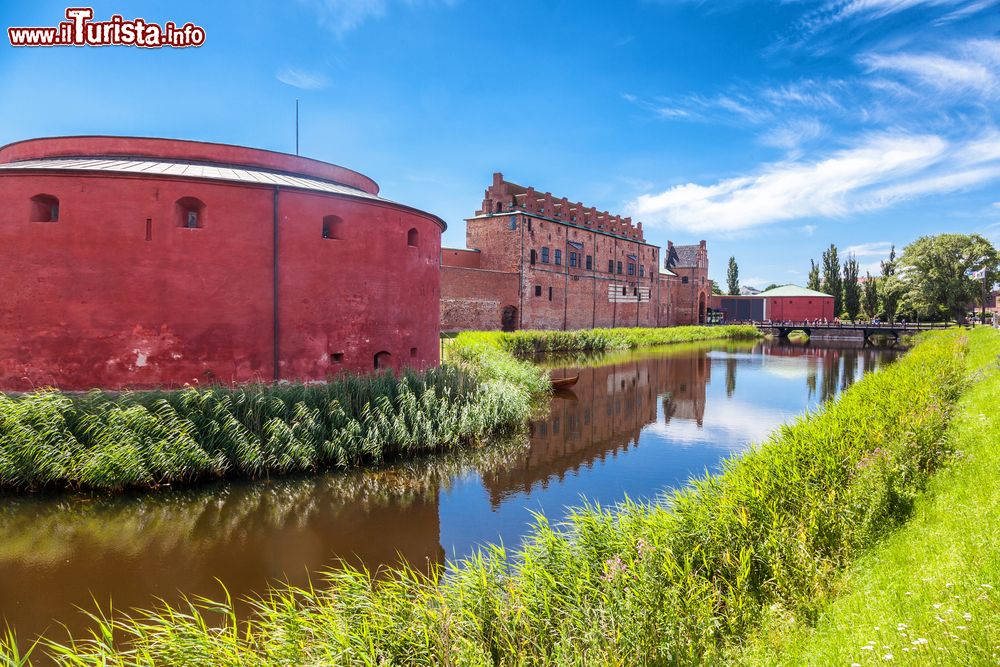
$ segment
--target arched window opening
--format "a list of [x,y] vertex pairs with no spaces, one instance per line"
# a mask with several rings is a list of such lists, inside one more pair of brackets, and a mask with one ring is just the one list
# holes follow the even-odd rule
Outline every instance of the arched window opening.
[[496,204],[496,212],[502,212],[503,208],[503,204],[501,201],[497,201]]
[[343,239],[343,221],[340,217],[333,215],[327,215],[322,220],[322,239]]
[[203,228],[205,225],[205,204],[199,199],[192,197],[185,197],[177,200],[176,207],[177,227],[192,229]]
[[408,246],[413,247],[418,247],[419,234],[416,228],[411,228],[407,233],[407,242]]
[[380,369],[391,368],[391,354],[386,351],[380,351],[374,355],[374,369],[378,370]]
[[40,194],[31,198],[31,213],[30,220],[34,222],[58,222],[59,218],[59,201],[56,197],[45,194]]

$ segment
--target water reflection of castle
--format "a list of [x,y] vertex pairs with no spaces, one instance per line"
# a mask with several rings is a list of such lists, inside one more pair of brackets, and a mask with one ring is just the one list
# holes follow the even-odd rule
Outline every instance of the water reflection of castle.
[[484,474],[483,481],[494,507],[512,493],[529,491],[539,481],[544,487],[553,476],[562,480],[567,473],[627,450],[637,443],[641,429],[657,420],[657,397],[661,395],[664,420],[689,420],[701,425],[704,417],[707,385],[710,379],[711,363],[704,353],[693,355],[640,359],[604,366],[578,369],[580,379],[571,392],[558,395],[553,399],[548,417],[531,422],[531,445],[520,460],[509,468]]
[[[530,491],[537,482],[545,487],[551,479],[562,480],[567,474],[625,451],[637,444],[642,428],[657,421],[657,396],[662,397],[662,422],[667,425],[673,421],[692,422],[701,427],[705,419],[706,389],[711,381],[713,358],[709,352],[689,352],[681,355],[630,360],[619,364],[567,370],[570,375],[579,372],[580,378],[572,393],[554,397],[548,417],[531,422],[531,447],[510,467],[485,473],[481,476],[494,507],[511,494]],[[731,398],[735,391],[739,367],[744,364],[774,365],[788,360],[787,373],[805,379],[809,399],[824,403],[886,358],[887,351],[855,344],[808,347],[789,345],[759,344],[754,347],[731,351],[718,361],[724,367],[726,396]]]

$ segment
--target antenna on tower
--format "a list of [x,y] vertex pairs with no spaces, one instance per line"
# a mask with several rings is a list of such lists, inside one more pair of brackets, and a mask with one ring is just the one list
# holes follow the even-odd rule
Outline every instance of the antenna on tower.
[[296,98],[295,103],[295,154],[299,156],[299,100],[300,99]]

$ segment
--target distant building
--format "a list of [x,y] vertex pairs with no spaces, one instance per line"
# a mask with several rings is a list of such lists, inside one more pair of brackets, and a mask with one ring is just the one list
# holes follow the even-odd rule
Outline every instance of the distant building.
[[767,290],[756,295],[736,296],[716,295],[711,298],[711,308],[721,313],[722,321],[780,321],[833,320],[834,297],[830,295],[794,285],[785,285]]
[[762,290],[749,286],[745,285],[740,288],[740,296],[755,296],[760,294]]
[[579,329],[597,327],[658,326],[704,322],[709,293],[707,244],[676,246],[669,242],[663,263],[657,246],[645,242],[641,223],[633,224],[632,220],[506,181],[500,173],[495,173],[479,210],[467,222],[467,249],[442,248],[441,257],[441,330]]

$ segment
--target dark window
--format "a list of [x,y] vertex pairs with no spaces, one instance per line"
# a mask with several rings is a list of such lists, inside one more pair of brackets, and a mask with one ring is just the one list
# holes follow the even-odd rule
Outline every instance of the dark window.
[[532,231],[532,222],[530,218],[527,218],[527,228],[529,232]]
[[541,250],[541,261],[546,264],[549,263],[549,248],[544,246]]
[[30,221],[37,222],[58,222],[59,218],[59,200],[53,196],[44,194],[40,194],[31,198],[31,208]]
[[531,265],[535,265],[536,263],[537,255],[536,250],[532,249],[530,251],[530,258],[529,260]]
[[608,272],[610,273],[614,273],[614,260],[609,260],[609,267]]
[[410,357],[414,359],[417,355],[417,348],[415,347],[411,347],[410,350]]
[[627,295],[627,287],[623,285],[622,288],[622,295],[625,296]]
[[569,254],[569,267],[578,267],[578,256],[576,252],[571,251]]
[[622,274],[623,267],[621,261],[617,261],[617,274]]
[[535,296],[539,298],[542,294],[542,288],[540,285],[536,285],[534,289],[535,291]]
[[635,287],[633,289],[633,295],[638,296],[638,289],[639,288]]
[[152,219],[147,217],[145,225],[145,241],[152,241]]
[[419,235],[418,230],[415,228],[411,228],[407,233],[407,245],[411,247],[418,247]]
[[177,200],[175,208],[177,217],[177,226],[190,229],[203,228],[205,224],[205,204],[199,199],[192,197],[185,197]]
[[592,270],[593,266],[593,259],[591,255],[587,255],[586,258],[586,269],[588,270]]
[[561,265],[562,255],[561,250],[559,249],[555,249],[554,252],[554,264],[557,265]]
[[550,286],[548,289],[548,300],[551,301],[552,301],[553,297],[553,288]]
[[639,275],[640,277],[644,277],[645,273],[644,266],[640,264],[639,267]]
[[391,354],[386,351],[380,351],[374,355],[374,369],[390,368]]
[[344,353],[339,352],[337,353],[331,353],[330,358],[332,363],[342,363],[344,358]]
[[517,228],[517,221],[516,217],[512,217],[510,221],[510,229],[512,230],[516,230]]
[[501,212],[503,208],[503,206],[502,202],[496,202],[496,212]]
[[682,284],[687,284],[689,283],[689,279],[687,276],[683,276],[681,282],[682,280]]
[[322,239],[343,239],[343,223],[342,219],[334,215],[327,215],[322,220]]
[[629,263],[627,267],[627,271],[629,276],[634,276],[635,274],[635,264],[633,263]]

